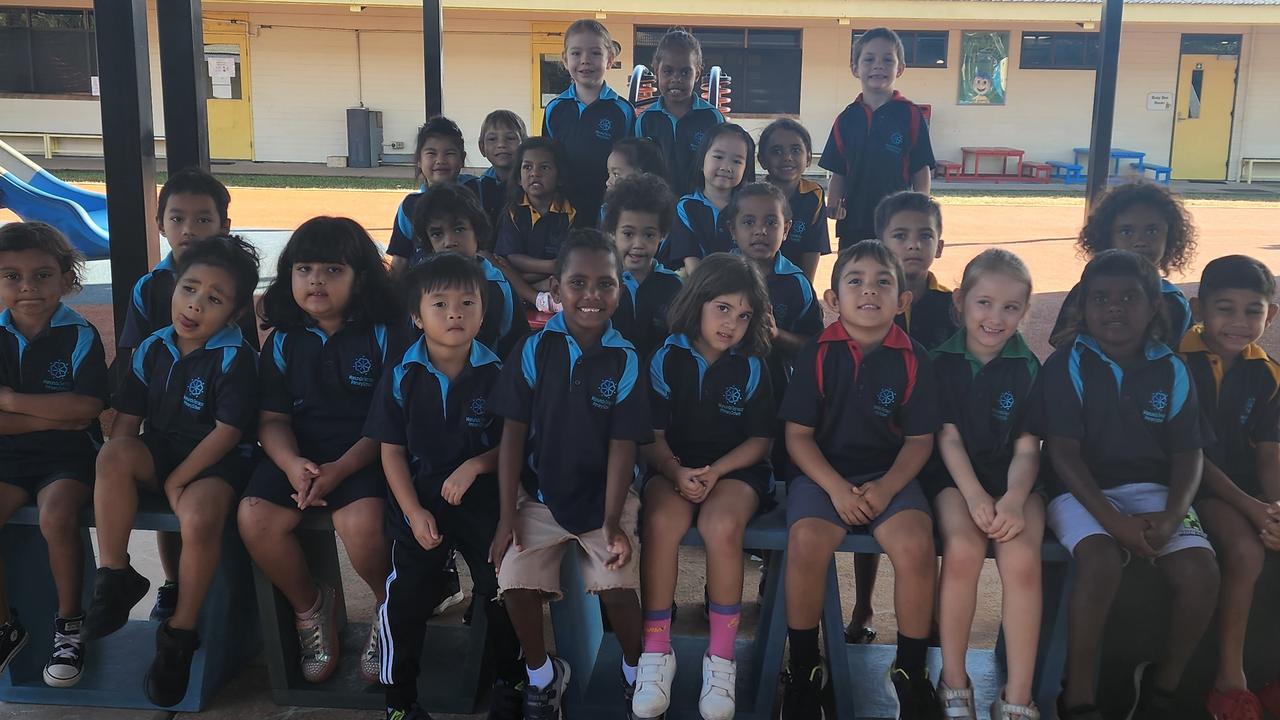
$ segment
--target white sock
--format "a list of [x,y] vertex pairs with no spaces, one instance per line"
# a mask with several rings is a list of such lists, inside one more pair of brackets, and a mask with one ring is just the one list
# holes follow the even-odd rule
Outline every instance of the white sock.
[[624,658],[621,663],[623,675],[625,680],[628,685],[635,685],[639,667],[627,664]]
[[537,688],[544,689],[550,685],[554,680],[554,669],[549,655],[547,659],[541,667],[535,669],[526,665],[527,676],[530,684]]

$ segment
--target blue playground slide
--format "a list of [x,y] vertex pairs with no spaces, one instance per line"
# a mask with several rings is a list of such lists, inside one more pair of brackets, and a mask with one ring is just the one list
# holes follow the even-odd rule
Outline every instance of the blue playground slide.
[[88,260],[104,259],[109,256],[108,226],[105,195],[83,190],[60,180],[4,142],[0,140],[0,207],[7,207],[25,221],[40,221],[50,224],[65,234]]

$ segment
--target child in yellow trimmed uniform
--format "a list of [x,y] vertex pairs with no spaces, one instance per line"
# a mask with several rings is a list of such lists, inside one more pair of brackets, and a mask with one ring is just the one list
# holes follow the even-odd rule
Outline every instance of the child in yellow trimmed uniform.
[[759,145],[759,160],[761,168],[767,172],[766,181],[779,187],[787,197],[791,210],[792,224],[781,250],[785,258],[802,269],[811,284],[814,280],[820,256],[831,253],[825,192],[821,184],[802,178],[812,155],[812,141],[808,130],[797,121],[789,118],[781,118],[769,124],[761,133]]

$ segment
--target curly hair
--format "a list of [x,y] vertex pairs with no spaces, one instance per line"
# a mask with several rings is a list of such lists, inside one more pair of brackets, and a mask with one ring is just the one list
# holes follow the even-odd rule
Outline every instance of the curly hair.
[[253,305],[253,295],[258,283],[260,256],[256,248],[240,235],[214,235],[191,244],[178,262],[173,275],[180,280],[194,265],[203,265],[220,268],[230,274],[235,282],[234,315],[238,315]]
[[70,242],[65,235],[52,226],[42,222],[20,222],[6,224],[0,227],[0,253],[34,250],[47,254],[53,258],[61,273],[72,273],[70,293],[78,292],[82,287],[84,267],[84,257]]
[[456,219],[466,219],[470,224],[474,233],[478,251],[488,251],[492,249],[493,231],[491,222],[473,193],[469,189],[453,183],[440,183],[429,188],[417,201],[412,214],[413,242],[422,252],[429,254],[434,251],[427,235],[428,225],[432,220],[448,217]]
[[605,215],[601,229],[611,233],[616,231],[622,213],[626,211],[652,213],[657,216],[660,235],[664,236],[669,232],[674,222],[675,208],[675,199],[668,185],[662,177],[649,173],[626,178],[618,181],[605,196]]
[[1091,212],[1078,237],[1078,245],[1081,257],[1088,258],[1114,247],[1113,226],[1119,214],[1136,206],[1146,206],[1160,213],[1168,226],[1168,230],[1164,253],[1156,264],[1164,276],[1173,271],[1184,272],[1193,261],[1196,248],[1196,230],[1190,214],[1179,198],[1163,186],[1147,181],[1138,181],[1113,187],[1102,196]]
[[672,334],[683,334],[691,339],[698,338],[702,331],[702,309],[704,304],[724,295],[743,294],[752,310],[752,316],[743,339],[738,346],[739,351],[751,356],[762,357],[769,354],[771,342],[765,319],[770,307],[768,291],[761,273],[751,262],[742,256],[725,253],[713,253],[702,260],[691,274],[668,309],[668,322]]

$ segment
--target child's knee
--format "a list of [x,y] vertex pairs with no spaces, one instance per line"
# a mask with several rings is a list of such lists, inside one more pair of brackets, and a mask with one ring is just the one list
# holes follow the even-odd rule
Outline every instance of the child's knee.
[[1073,559],[1076,565],[1075,582],[1078,584],[1082,582],[1096,586],[1103,585],[1119,585],[1124,564],[1124,554],[1119,544],[1108,535],[1091,535],[1080,541],[1072,551]]
[[919,573],[927,570],[932,574],[936,568],[937,557],[931,531],[919,533],[899,533],[881,544],[893,565],[896,573]]
[[942,540],[942,554],[944,571],[949,569],[966,570],[980,569],[986,558],[988,539],[984,536],[972,533],[957,533],[950,535],[944,536]]
[[332,518],[335,530],[344,543],[366,545],[383,540],[383,514],[381,504],[375,508],[353,503],[333,513]]
[[197,505],[190,503],[175,511],[179,521],[180,531],[184,544],[193,540],[197,541],[220,538],[226,519],[226,510],[216,504],[209,504]]
[[78,528],[80,505],[66,500],[58,500],[44,503],[39,506],[39,525],[42,535],[47,538],[52,537],[63,537],[77,533]]
[[1218,564],[1212,552],[1203,548],[1191,548],[1168,555],[1161,559],[1160,564],[1169,584],[1174,597],[1186,598],[1195,597],[1216,600],[1220,579]]
[[600,602],[610,611],[624,610],[633,606],[639,608],[639,601],[638,596],[634,590],[625,588],[615,588],[600,591],[599,596]]
[[698,519],[698,530],[706,545],[727,546],[741,546],[746,526],[746,521],[726,513],[702,513]]
[[998,560],[998,568],[1002,583],[1006,585],[1022,588],[1039,587],[1042,575],[1042,563],[1039,547],[1032,548],[1019,546],[1003,548]]
[[646,541],[677,541],[688,531],[690,524],[686,515],[680,513],[666,512],[647,512],[644,517],[642,531]]
[[1266,551],[1259,538],[1250,533],[1243,533],[1226,543],[1219,543],[1214,547],[1217,551],[1222,574],[1238,579],[1256,580],[1261,573],[1265,561]]

